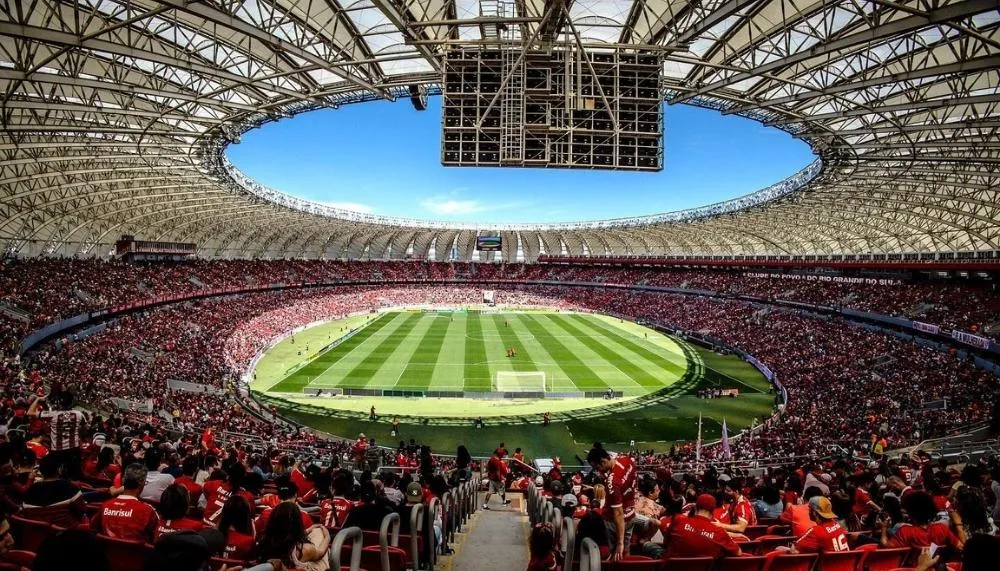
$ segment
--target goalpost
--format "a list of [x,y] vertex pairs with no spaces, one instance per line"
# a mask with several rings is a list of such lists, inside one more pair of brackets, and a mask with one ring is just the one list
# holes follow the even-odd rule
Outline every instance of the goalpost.
[[493,391],[500,392],[551,392],[550,381],[544,371],[496,371],[493,383]]

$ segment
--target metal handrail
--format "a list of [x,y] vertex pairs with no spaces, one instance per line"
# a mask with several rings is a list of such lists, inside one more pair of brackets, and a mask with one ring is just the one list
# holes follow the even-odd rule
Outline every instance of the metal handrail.
[[410,547],[412,571],[420,571],[419,566],[419,539],[422,532],[424,519],[423,515],[425,508],[423,504],[416,504],[412,506],[410,517]]
[[441,496],[442,518],[442,547],[448,543],[452,537],[453,531],[452,526],[449,521],[454,502],[451,491],[447,491]]
[[575,554],[575,545],[576,541],[575,528],[575,520],[571,517],[564,517],[562,520],[561,530],[558,543],[560,549],[564,555],[564,561],[563,568],[569,570],[573,569],[573,561]]
[[341,566],[340,556],[344,543],[349,540],[352,542],[352,546],[350,567],[350,571],[360,571],[361,560],[363,544],[363,533],[360,527],[355,526],[341,529],[336,535],[330,548],[328,559],[331,569],[340,570]]
[[[380,528],[379,538],[380,558],[383,571],[390,570],[389,547],[398,547],[401,520],[398,513],[393,512],[386,515],[383,519]],[[390,536],[390,528],[391,530],[391,539]]]
[[590,538],[584,538],[581,547],[581,558],[579,567],[579,571],[599,571],[601,568],[601,560],[599,546]]
[[[434,521],[436,509],[441,502],[438,497],[433,497],[427,504],[426,511],[427,528],[430,546],[428,546],[429,562],[429,566],[432,570],[436,564],[437,556],[437,549],[436,538],[434,532]],[[442,528],[442,540],[444,539]]]

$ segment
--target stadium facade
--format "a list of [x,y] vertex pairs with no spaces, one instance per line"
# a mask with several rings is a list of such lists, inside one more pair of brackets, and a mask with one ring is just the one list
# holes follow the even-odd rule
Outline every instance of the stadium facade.
[[[118,236],[129,233],[149,240],[196,243],[202,257],[251,257],[472,259],[477,232],[498,230],[504,239],[500,260],[533,261],[543,254],[578,256],[830,256],[995,257],[1000,249],[1000,120],[1000,14],[997,0],[872,2],[801,0],[614,1],[566,0],[557,18],[548,17],[552,1],[366,0],[206,2],[89,0],[72,3],[10,1],[0,15],[0,82],[3,86],[0,156],[0,248],[15,255],[107,255]],[[257,184],[225,160],[226,146],[261,124],[317,109],[391,98],[406,106],[412,90],[434,94],[440,89],[442,57],[449,47],[485,45],[495,41],[502,26],[517,26],[522,37],[543,37],[557,43],[572,34],[592,50],[654,51],[663,55],[663,97],[666,102],[693,104],[747,117],[807,141],[818,159],[789,179],[738,199],[693,210],[623,219],[561,224],[475,225],[387,218],[330,209]]]

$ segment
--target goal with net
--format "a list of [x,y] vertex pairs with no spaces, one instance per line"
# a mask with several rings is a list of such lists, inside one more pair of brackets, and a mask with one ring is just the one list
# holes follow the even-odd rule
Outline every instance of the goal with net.
[[545,372],[541,371],[496,371],[492,389],[497,392],[551,392],[550,382]]

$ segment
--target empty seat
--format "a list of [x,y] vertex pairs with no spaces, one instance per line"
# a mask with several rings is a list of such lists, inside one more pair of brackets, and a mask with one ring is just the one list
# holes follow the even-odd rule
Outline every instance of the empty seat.
[[865,546],[865,553],[862,560],[863,571],[890,571],[902,567],[905,559],[910,554],[910,548],[897,548],[879,549]]
[[53,528],[48,522],[34,520],[15,515],[9,516],[9,522],[18,547],[26,551],[37,552],[42,543],[50,534],[54,533]]
[[816,554],[792,554],[780,552],[774,552],[766,556],[764,571],[811,571],[818,558]]
[[728,557],[720,560],[719,571],[762,571],[763,567],[766,562],[766,558],[762,556],[743,556],[739,557]]
[[690,557],[682,558],[676,557],[665,560],[663,567],[663,571],[709,571],[714,567],[715,559],[710,557]]
[[861,571],[859,565],[866,551],[856,551],[829,552],[821,554],[818,564],[817,571]]
[[146,560],[153,547],[141,541],[119,539],[98,535],[98,539],[103,545],[112,568],[116,571],[142,571]]

